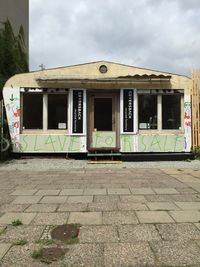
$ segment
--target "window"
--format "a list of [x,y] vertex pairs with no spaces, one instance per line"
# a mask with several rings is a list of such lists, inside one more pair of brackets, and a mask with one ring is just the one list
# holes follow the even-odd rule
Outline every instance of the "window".
[[46,129],[53,130],[61,130],[67,129],[67,119],[68,113],[67,115],[68,105],[68,94],[64,93],[63,94],[59,93],[47,93],[43,94],[42,92],[26,92],[22,94],[23,112],[23,116],[22,120],[24,130],[28,129],[37,130],[48,130]]
[[95,98],[94,101],[94,128],[95,128],[99,131],[112,131],[112,98]]
[[23,94],[23,129],[42,129],[43,127],[43,95],[41,94],[36,94],[26,93],[28,94]]
[[157,129],[157,95],[139,95],[138,98],[138,102],[139,108],[138,106],[139,112],[139,129]]
[[49,94],[48,97],[48,129],[66,129],[67,127],[67,95],[65,94]]
[[162,98],[162,129],[180,129],[181,125],[181,96],[179,95],[163,95]]

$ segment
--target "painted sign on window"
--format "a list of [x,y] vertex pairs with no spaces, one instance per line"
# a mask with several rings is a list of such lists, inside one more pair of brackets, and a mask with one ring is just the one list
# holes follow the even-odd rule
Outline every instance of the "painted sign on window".
[[73,93],[73,123],[72,132],[75,133],[83,133],[83,90],[74,90]]
[[134,91],[130,89],[131,90],[128,89],[124,90],[123,91],[123,132],[134,132],[134,125],[133,121],[134,111],[134,101],[133,103],[134,98],[133,97]]

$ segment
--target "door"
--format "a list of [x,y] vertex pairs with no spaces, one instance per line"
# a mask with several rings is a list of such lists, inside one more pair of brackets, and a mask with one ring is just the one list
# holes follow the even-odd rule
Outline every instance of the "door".
[[88,129],[89,133],[88,134],[89,138],[88,139],[88,148],[117,148],[117,128],[118,130],[117,123],[117,95],[115,94],[96,93],[89,96],[89,125]]

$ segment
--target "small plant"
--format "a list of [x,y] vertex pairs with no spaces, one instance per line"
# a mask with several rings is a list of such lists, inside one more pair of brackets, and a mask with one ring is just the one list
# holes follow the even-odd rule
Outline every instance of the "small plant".
[[13,245],[22,246],[28,243],[28,241],[24,239],[20,240],[17,241],[13,243],[15,244]]
[[40,239],[38,240],[34,243],[45,245],[47,246],[55,243],[55,241],[51,239]]
[[18,226],[24,224],[18,219],[13,221],[12,222],[13,227],[14,226]]
[[41,248],[37,250],[34,250],[31,254],[32,258],[36,259],[41,258],[42,254],[42,249]]
[[193,151],[195,159],[196,159],[200,160],[200,147],[199,146],[195,148],[193,148]]
[[71,245],[79,243],[79,238],[77,237],[75,237],[64,241],[65,244],[67,245]]

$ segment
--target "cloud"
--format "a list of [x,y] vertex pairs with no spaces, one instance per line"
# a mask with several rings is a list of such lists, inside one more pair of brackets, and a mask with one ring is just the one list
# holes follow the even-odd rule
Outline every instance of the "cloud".
[[126,0],[109,0],[105,1],[95,0],[78,0],[74,1],[52,0],[30,0],[30,65],[31,69],[38,69],[38,65],[42,63],[48,68],[59,66],[63,66],[99,60],[106,60],[129,64],[136,66],[186,74],[190,75],[190,68],[199,68],[200,56],[200,37],[199,32],[200,18],[199,14],[200,2],[195,0],[142,0],[138,1]]

